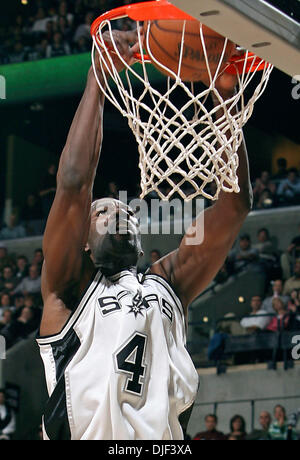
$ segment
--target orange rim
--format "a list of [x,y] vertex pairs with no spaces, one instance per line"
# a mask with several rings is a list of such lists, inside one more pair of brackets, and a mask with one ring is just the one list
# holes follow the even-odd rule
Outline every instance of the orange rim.
[[[238,73],[241,74],[245,71],[247,73],[251,72],[260,71],[264,69],[266,65],[266,61],[265,61],[258,57],[252,52],[248,52],[241,56],[237,55],[232,56],[229,61],[229,66],[225,69],[225,73],[234,74]],[[246,65],[244,64],[246,59]]]
[[[97,40],[97,32],[102,22],[124,17],[128,17],[133,20],[138,21],[152,20],[169,19],[199,21],[173,5],[167,0],[152,0],[154,1],[144,2],[122,6],[111,10],[99,16],[91,25],[91,35]],[[226,66],[225,72],[230,74],[254,72],[262,70],[265,68],[266,62],[251,52],[250,52],[240,56],[236,55],[232,56],[227,67]],[[139,53],[135,53],[134,57],[138,62],[147,61],[151,62],[149,56],[145,52],[143,56]],[[246,67],[244,64],[247,55],[247,60]]]
[[133,20],[138,21],[166,19],[191,20],[196,21],[198,20],[177,8],[166,0],[154,0],[149,2],[145,2],[127,5],[113,9],[99,16],[93,23],[91,27],[91,35],[95,36],[100,25],[103,21],[121,18],[126,16]]

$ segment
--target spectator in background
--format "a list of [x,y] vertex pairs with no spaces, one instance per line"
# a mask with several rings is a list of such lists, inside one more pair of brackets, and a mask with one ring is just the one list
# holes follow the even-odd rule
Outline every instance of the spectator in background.
[[33,294],[26,294],[24,298],[24,306],[29,307],[27,308],[32,308],[32,309],[36,308],[35,302],[35,298]]
[[73,8],[74,14],[75,12],[75,17],[82,17],[84,16],[85,6],[83,2],[83,0],[75,0]]
[[6,246],[2,243],[0,243],[0,272],[2,272],[3,268],[6,266],[10,266],[14,263],[13,262],[11,258],[8,254],[8,252]]
[[271,193],[272,198],[276,197],[275,196],[276,190],[276,184],[271,181],[269,172],[264,170],[261,174],[260,178],[257,178],[253,189],[253,193],[254,203],[258,203],[263,192],[267,190]]
[[197,433],[193,439],[194,440],[225,440],[226,436],[221,432],[217,431],[217,426],[218,420],[216,415],[212,414],[209,414],[205,416],[205,421],[206,431]]
[[47,11],[47,17],[48,21],[50,21],[55,22],[57,18],[57,11],[54,5],[52,3],[52,5],[50,4]]
[[272,179],[275,180],[281,180],[286,178],[288,173],[287,168],[287,160],[284,158],[282,157],[277,159],[277,171],[275,175],[273,175]]
[[246,334],[246,330],[241,326],[240,321],[236,316],[234,313],[230,312],[225,314],[224,319],[223,321],[218,322],[218,332],[228,334],[234,336],[240,335],[244,335]]
[[228,258],[228,262],[232,265],[233,272],[237,272],[244,268],[256,270],[259,270],[259,254],[257,249],[253,248],[252,249],[250,236],[248,234],[244,234],[240,236],[239,243],[239,247],[234,249],[230,251]]
[[41,423],[38,428],[37,434],[36,437],[37,439],[35,440],[43,441],[43,427]]
[[16,270],[15,277],[18,283],[24,278],[28,275],[28,261],[27,257],[23,255],[19,255],[17,258],[16,265],[17,265]]
[[[270,425],[269,432],[269,436],[271,440],[287,440],[288,438],[288,426],[287,421],[286,412],[284,407],[280,405],[276,405],[274,409],[274,416],[276,420],[275,422]],[[290,438],[292,440],[298,440],[298,436],[294,430],[292,430]]]
[[26,235],[26,231],[23,225],[19,224],[18,221],[17,213],[15,211],[10,215],[9,220],[9,224],[1,230],[0,235],[0,239],[9,239],[24,238]]
[[55,22],[52,20],[48,20],[46,24],[46,31],[44,36],[43,34],[43,38],[49,43],[51,43],[53,40],[53,38],[55,30]]
[[25,18],[20,14],[19,13],[16,17],[15,22],[15,26],[19,28],[21,32],[21,33],[26,34],[29,32],[28,26],[26,25]]
[[4,293],[3,293],[0,298],[0,320],[2,320],[5,311],[8,310],[12,311],[14,307],[12,306],[10,297],[8,294]]
[[38,265],[39,267],[40,273],[41,271],[44,259],[43,252],[41,248],[36,248],[34,252],[34,256],[32,262],[32,264]]
[[31,32],[35,34],[46,33],[47,22],[50,20],[46,17],[45,9],[43,7],[39,7],[36,14],[34,23],[32,27]]
[[90,30],[92,22],[93,22],[94,16],[93,12],[89,11],[91,12],[87,12],[85,16],[84,23],[79,25],[76,30],[75,33],[73,41],[74,41],[75,45],[81,37],[85,37],[90,43],[91,39]]
[[225,283],[228,279],[230,275],[228,270],[227,267],[227,263],[225,260],[225,262],[221,268],[220,269],[215,278],[215,282],[219,284]]
[[276,202],[274,199],[274,195],[267,189],[265,189],[261,194],[255,206],[255,209],[259,210],[260,209],[269,209],[276,206]]
[[254,430],[251,434],[247,435],[246,440],[266,440],[270,439],[269,433],[269,429],[271,424],[272,419],[270,413],[266,411],[262,411],[260,414],[259,419],[259,423],[261,427],[262,428],[258,430]]
[[271,273],[274,266],[275,266],[277,259],[275,255],[276,253],[276,249],[271,240],[269,232],[266,228],[260,228],[257,233],[257,243],[253,245],[253,249],[257,249],[260,263],[263,269],[267,273]]
[[42,38],[37,42],[29,49],[27,53],[27,57],[28,61],[34,61],[46,58],[46,52],[48,45],[48,40],[44,38]]
[[14,434],[16,425],[15,420],[15,416],[12,409],[9,406],[6,402],[6,398],[5,391],[4,389],[0,389],[0,440],[11,440],[12,435]]
[[274,312],[276,313],[276,316],[272,318],[268,325],[267,324],[266,330],[273,332],[284,329],[287,329],[289,323],[289,319],[287,307],[281,299],[280,297],[274,297],[272,303]]
[[264,228],[260,228],[257,232],[257,243],[252,246],[257,249],[259,252],[259,254],[273,254],[276,250],[271,240],[270,235],[268,229]]
[[300,180],[298,176],[298,171],[294,168],[289,169],[287,178],[281,181],[278,187],[277,193],[282,204],[299,204],[300,200]]
[[53,42],[47,47],[46,56],[47,58],[56,57],[67,55],[70,55],[71,53],[70,47],[68,43],[63,40],[63,36],[60,32],[56,32],[53,37]]
[[27,235],[41,235],[43,228],[43,217],[41,204],[37,197],[34,193],[30,193],[26,199],[26,203],[23,207],[21,211],[21,220],[25,227]]
[[14,318],[16,319],[19,315],[25,305],[25,298],[23,294],[18,294],[14,296]]
[[34,331],[37,327],[37,323],[34,317],[34,310],[28,307],[24,307],[21,311],[19,316],[15,319],[6,327],[1,330],[1,335],[5,336],[7,348],[9,348],[21,339],[27,338],[30,333]]
[[77,42],[74,47],[73,52],[74,53],[85,53],[90,51],[91,47],[89,42],[86,37],[82,36],[77,40]]
[[51,163],[48,167],[48,169],[43,181],[39,194],[41,198],[42,204],[43,216],[46,220],[47,218],[54,199],[56,191],[56,175],[57,169],[55,164]]
[[288,310],[291,314],[290,323],[290,330],[300,330],[300,289],[296,290],[293,290],[291,294],[290,299],[288,303]]
[[291,277],[293,268],[297,259],[300,258],[300,225],[299,223],[298,228],[299,234],[293,238],[290,244],[286,250],[281,256],[280,263],[281,263],[282,275],[285,280]]
[[68,21],[65,16],[59,16],[57,24],[58,30],[61,34],[64,42],[70,43],[71,41],[72,36],[71,35],[72,31],[69,25]]
[[2,272],[2,276],[0,280],[0,292],[5,292],[11,294],[13,291],[17,284],[17,280],[14,275],[13,272],[12,267],[8,265],[4,267]]
[[295,289],[299,289],[300,287],[300,258],[296,260],[293,271],[293,276],[292,276],[286,281],[284,285],[283,292],[286,295],[290,295],[293,290]]
[[260,296],[256,295],[251,298],[251,311],[249,314],[249,316],[242,319],[240,324],[249,334],[258,332],[265,329],[268,324],[269,324],[270,320],[270,316],[256,316],[259,315],[267,315],[266,311],[262,309],[262,300]]
[[245,421],[243,417],[239,415],[236,415],[231,418],[230,423],[230,433],[227,437],[228,440],[230,436],[234,436],[239,440],[245,440],[246,436],[247,436],[246,429],[246,425]]
[[13,313],[11,309],[9,308],[7,308],[3,310],[2,317],[0,313],[0,333],[1,335],[1,330],[7,326],[12,322],[13,318]]
[[47,39],[43,38],[37,43],[36,48],[36,49],[38,53],[38,59],[42,59],[46,58],[46,56],[48,45],[49,43]]
[[58,12],[60,17],[66,18],[65,19],[70,28],[72,26],[74,18],[74,16],[68,9],[68,2],[63,0],[63,1],[60,2]]
[[119,190],[117,184],[114,182],[112,181],[108,183],[107,191],[105,196],[116,199],[119,199]]
[[289,296],[285,295],[283,295],[283,284],[282,280],[278,279],[274,281],[273,280],[272,285],[273,295],[265,298],[263,302],[262,307],[267,313],[274,313],[273,304],[272,305],[273,299],[279,297],[286,306],[289,300]]
[[22,42],[20,41],[16,41],[13,47],[13,51],[9,54],[9,61],[11,64],[24,62],[25,61],[27,60],[27,55]]
[[22,293],[23,295],[30,294],[35,294],[40,292],[41,288],[41,279],[39,266],[35,264],[31,264],[29,268],[29,276],[24,278],[19,285],[15,288],[14,293],[15,294]]

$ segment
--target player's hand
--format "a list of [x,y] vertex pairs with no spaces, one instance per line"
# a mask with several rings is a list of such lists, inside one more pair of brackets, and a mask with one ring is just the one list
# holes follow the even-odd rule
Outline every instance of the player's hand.
[[[123,60],[130,66],[135,62],[134,54],[140,50],[138,39],[138,35],[137,30],[131,31],[125,31],[113,30],[111,33],[107,31],[103,33],[103,38],[106,46],[109,51],[110,56],[117,71],[120,72],[125,68],[125,64],[118,56],[116,49],[116,47],[118,51]],[[106,73],[111,69],[111,64],[109,58],[105,57],[106,52],[107,51],[103,50],[103,54],[108,67],[107,69],[104,64],[103,68]],[[100,65],[98,61],[98,56],[95,60],[97,70],[100,71]]]
[[[216,80],[215,86],[224,100],[231,98],[235,93],[236,88],[238,81],[238,76],[236,75],[223,72]],[[243,55],[245,51],[241,49],[236,52],[235,55]]]
[[234,94],[236,85],[238,80],[236,75],[229,74],[225,73],[224,73],[218,77],[215,84],[216,89],[217,89],[223,98],[223,96],[230,97]]

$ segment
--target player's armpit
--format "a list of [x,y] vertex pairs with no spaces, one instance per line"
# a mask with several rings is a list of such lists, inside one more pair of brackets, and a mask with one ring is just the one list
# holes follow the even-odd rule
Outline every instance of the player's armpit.
[[80,255],[81,267],[79,278],[79,280],[74,278],[68,281],[65,277],[60,289],[58,285],[59,292],[51,288],[51,276],[48,275],[48,267],[45,259],[42,270],[42,293],[44,301],[44,305],[42,318],[40,326],[40,336],[47,336],[57,334],[62,330],[72,311],[76,309],[84,292],[93,279],[96,270],[89,256],[85,251]]

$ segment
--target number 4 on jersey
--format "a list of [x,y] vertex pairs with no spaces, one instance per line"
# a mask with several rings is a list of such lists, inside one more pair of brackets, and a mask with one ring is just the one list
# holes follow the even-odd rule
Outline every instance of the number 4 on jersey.
[[129,374],[125,386],[124,390],[139,396],[142,394],[143,386],[144,384],[140,382],[141,378],[145,377],[145,371],[146,367],[144,363],[145,352],[147,341],[147,336],[136,332],[115,354],[116,367],[118,372]]

